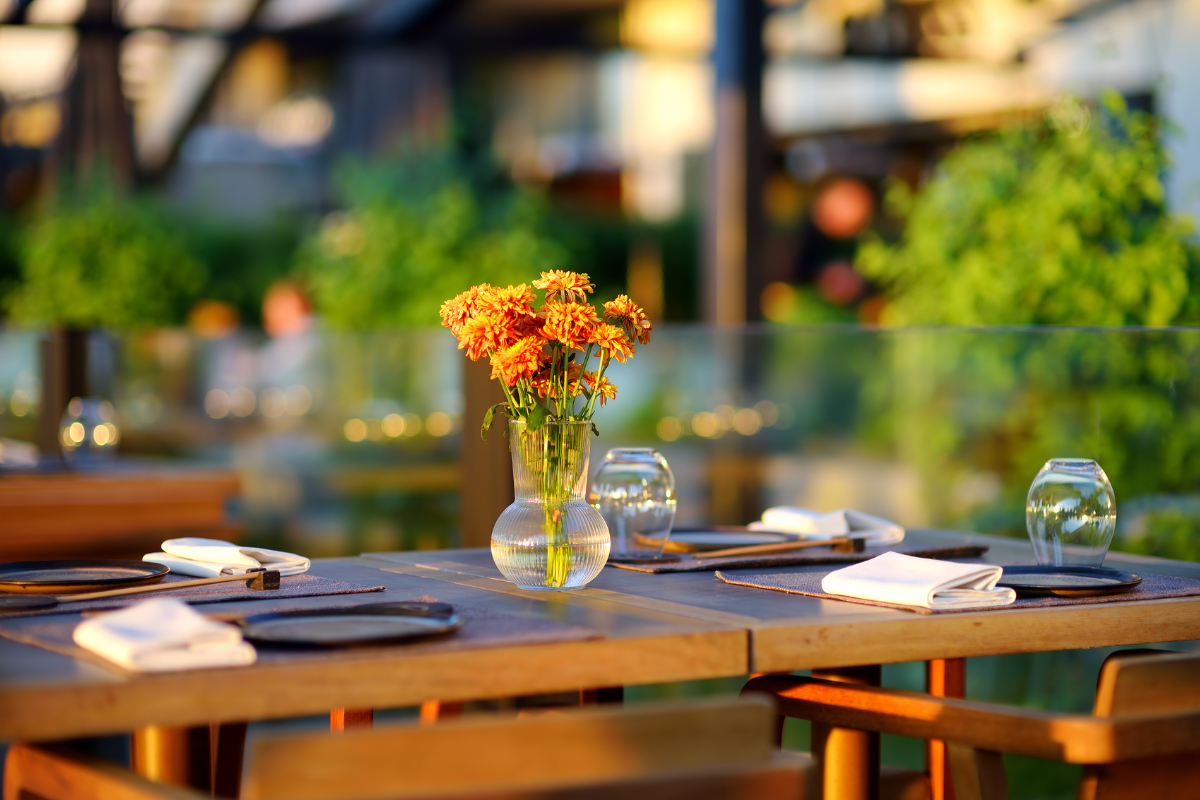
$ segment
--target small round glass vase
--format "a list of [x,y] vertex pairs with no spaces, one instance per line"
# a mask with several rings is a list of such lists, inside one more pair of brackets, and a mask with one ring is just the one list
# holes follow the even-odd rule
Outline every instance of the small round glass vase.
[[491,550],[496,566],[507,579],[522,589],[547,591],[575,589],[587,585],[603,568],[609,555],[609,532],[602,515],[585,501],[591,433],[591,421],[545,422],[538,430],[529,430],[525,421],[512,420],[508,426],[516,500],[501,513],[492,531]]
[[1052,459],[1039,471],[1032,484],[1027,498],[1026,517],[1027,531],[1039,564],[1050,566],[1072,565],[1098,567],[1102,565],[1113,536],[1116,524],[1116,506],[1114,492],[1104,471],[1095,461],[1083,459]]
[[676,512],[675,480],[665,458],[651,448],[617,448],[608,451],[591,484],[589,500],[601,514],[607,524],[613,541],[612,553],[624,555],[643,554],[661,554],[667,542]]

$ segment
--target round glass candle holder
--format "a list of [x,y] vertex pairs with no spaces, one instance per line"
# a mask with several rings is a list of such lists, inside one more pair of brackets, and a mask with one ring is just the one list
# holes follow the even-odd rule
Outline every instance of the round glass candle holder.
[[608,526],[612,542],[611,551],[615,554],[650,553],[661,554],[667,542],[676,512],[675,480],[665,458],[652,448],[617,448],[608,451],[603,463],[592,480],[589,493],[589,502],[600,512]]
[[1098,567],[1102,565],[1113,536],[1116,524],[1116,505],[1114,492],[1104,470],[1094,460],[1062,458],[1049,460],[1034,479],[1027,498],[1026,517],[1027,530],[1039,564],[1056,566],[1067,565]]

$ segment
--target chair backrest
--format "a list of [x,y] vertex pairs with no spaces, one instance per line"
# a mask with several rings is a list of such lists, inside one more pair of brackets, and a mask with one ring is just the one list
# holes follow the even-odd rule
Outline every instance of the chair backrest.
[[[402,725],[341,735],[263,737],[252,745],[243,796],[249,800],[357,800],[361,798],[471,797],[589,787],[588,797],[605,796],[594,791],[598,785],[703,773],[777,767],[774,740],[775,709],[766,699],[752,698],[624,708],[575,710],[514,719],[480,715],[430,726]],[[793,784],[799,790],[799,772],[796,768]]]
[[[1114,653],[1106,660],[1101,670],[1094,706],[1095,716],[1107,717],[1200,710],[1200,654],[1144,650]],[[1144,759],[1086,768],[1079,790],[1079,800],[1119,800],[1158,797],[1180,800],[1200,797],[1200,754],[1185,753],[1179,755]],[[1195,748],[1200,752],[1200,741]]]

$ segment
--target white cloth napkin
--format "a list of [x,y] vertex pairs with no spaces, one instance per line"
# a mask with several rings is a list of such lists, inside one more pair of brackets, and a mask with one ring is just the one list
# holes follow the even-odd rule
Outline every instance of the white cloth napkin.
[[200,538],[179,538],[165,541],[162,545],[163,552],[150,553],[142,557],[144,561],[159,563],[169,567],[173,573],[199,577],[216,577],[241,574],[260,567],[278,571],[283,576],[305,573],[310,567],[309,559],[290,553],[262,548],[242,546],[219,540]]
[[851,509],[840,509],[827,514],[793,506],[775,506],[764,511],[760,522],[751,523],[748,527],[752,529],[782,531],[801,534],[801,539],[825,539],[843,536],[852,536],[866,539],[873,546],[890,545],[904,541],[905,529],[896,523]]
[[1008,605],[1017,598],[1014,589],[995,587],[1002,574],[1002,566],[965,564],[915,557],[889,551],[872,559],[831,572],[822,579],[821,588],[827,593],[893,604],[939,609],[981,608]]
[[157,672],[246,665],[256,662],[256,651],[251,644],[243,640],[240,630],[236,626],[209,620],[181,601],[171,598],[153,598],[117,611],[100,615],[80,623],[73,632],[73,639],[79,646],[129,670],[144,672]]

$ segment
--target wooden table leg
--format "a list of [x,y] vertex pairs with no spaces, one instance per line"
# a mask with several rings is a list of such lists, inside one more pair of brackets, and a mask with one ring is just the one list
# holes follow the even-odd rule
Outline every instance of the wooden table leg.
[[134,772],[150,780],[174,786],[195,788],[207,793],[211,791],[212,766],[210,725],[186,728],[157,726],[148,726],[134,731],[131,736],[131,766]]
[[373,724],[373,709],[351,709],[339,708],[331,710],[331,733],[342,733],[349,729],[360,728],[371,728]]
[[[963,698],[965,694],[965,658],[930,660],[926,666],[926,691],[931,695],[940,697]],[[930,778],[931,800],[954,800],[954,793],[950,770],[950,763],[945,742],[938,740],[927,740],[926,745],[926,771]]]
[[134,731],[131,736],[131,767],[135,773],[159,783],[196,789],[214,797],[237,798],[240,792],[247,723],[236,722],[186,728],[150,726]]
[[420,710],[420,725],[434,724],[441,720],[456,718],[462,716],[463,702],[451,702],[435,700],[429,700],[422,703]]
[[[879,737],[877,733],[834,727],[822,723],[812,722],[812,755],[816,763],[823,796],[826,800],[877,800],[879,796],[880,750]],[[860,685],[879,686],[881,679],[881,666],[875,665],[811,671],[814,678]]]

